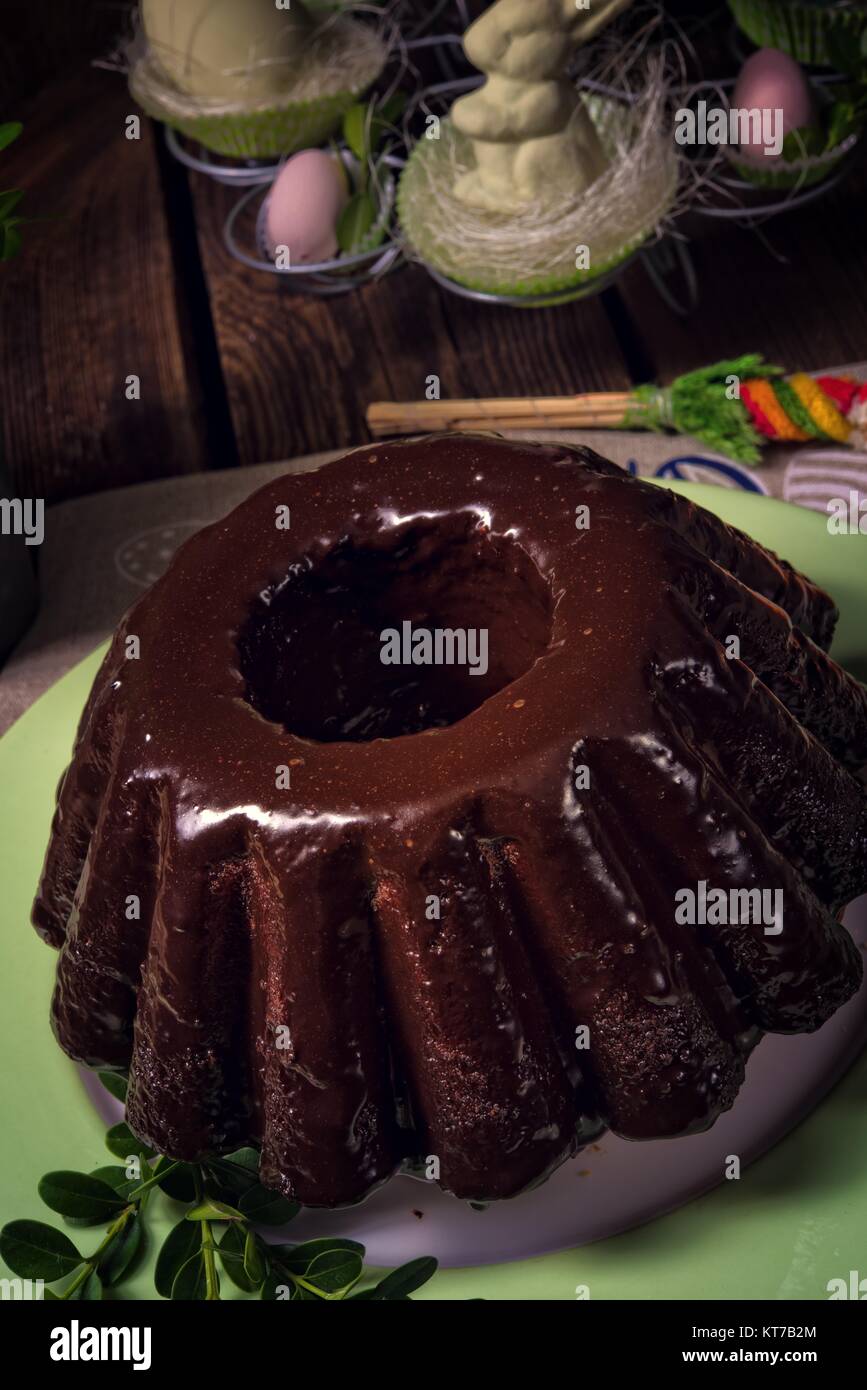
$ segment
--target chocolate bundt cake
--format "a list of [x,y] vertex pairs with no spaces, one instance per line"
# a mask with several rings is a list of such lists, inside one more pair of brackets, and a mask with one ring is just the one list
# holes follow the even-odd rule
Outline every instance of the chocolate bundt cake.
[[311,474],[281,478],[192,539],[121,625],[94,685],[62,787],[33,921],[60,954],[52,1020],[61,1047],[88,1067],[129,1070],[128,1123],[161,1152],[186,1160],[252,1143],[262,1147],[262,1181],[311,1206],[356,1201],[404,1164],[422,1161],[450,1192],[480,1201],[506,1197],[540,1180],[602,1126],[636,1140],[706,1129],[736,1098],[749,1052],[763,1033],[816,1030],[859,986],[861,959],[838,915],[867,885],[867,799],[857,772],[867,763],[867,693],[826,655],[837,616],[831,599],[783,561],[681,497],[636,480],[588,451],[456,435],[366,448]]

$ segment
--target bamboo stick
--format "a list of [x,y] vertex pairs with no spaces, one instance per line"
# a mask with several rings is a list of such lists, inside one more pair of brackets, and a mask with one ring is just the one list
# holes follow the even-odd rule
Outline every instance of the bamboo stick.
[[367,425],[374,439],[391,435],[459,430],[598,428],[615,428],[622,424],[633,398],[630,392],[608,393],[590,393],[569,397],[483,399],[475,400],[447,400],[404,402],[374,402],[367,411]]
[[416,415],[401,417],[396,416],[387,424],[379,424],[369,428],[374,438],[384,438],[397,435],[459,431],[487,431],[543,429],[613,429],[623,425],[623,412],[616,414],[584,414],[549,416],[535,414],[531,415],[502,417],[457,416],[429,421]]

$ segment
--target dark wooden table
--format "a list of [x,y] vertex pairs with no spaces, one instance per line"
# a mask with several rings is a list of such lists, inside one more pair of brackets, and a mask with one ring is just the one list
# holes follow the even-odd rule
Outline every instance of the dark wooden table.
[[[177,473],[256,463],[365,441],[364,411],[373,398],[419,398],[428,375],[439,374],[444,395],[504,395],[622,389],[639,380],[662,379],[723,356],[755,349],[793,368],[813,368],[867,358],[867,178],[862,170],[823,200],[773,221],[763,235],[713,227],[689,246],[699,276],[700,306],[684,320],[661,302],[639,262],[598,298],[547,311],[510,310],[471,303],[441,291],[418,266],[331,301],[292,295],[277,278],[244,269],[222,245],[222,223],[237,193],[185,170],[167,154],[160,130],[146,123],[140,141],[127,140],[125,122],[133,108],[122,77],[85,67],[46,89],[21,114],[26,134],[3,158],[3,184],[28,189],[23,211],[39,220],[26,228],[22,258],[0,269],[0,373],[5,463],[17,491],[51,500]],[[127,399],[126,381],[140,377],[141,400]]]

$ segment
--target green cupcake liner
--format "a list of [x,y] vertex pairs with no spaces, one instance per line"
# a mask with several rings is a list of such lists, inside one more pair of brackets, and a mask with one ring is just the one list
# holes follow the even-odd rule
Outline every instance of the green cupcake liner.
[[528,300],[545,299],[550,301],[546,307],[553,307],[557,304],[571,302],[577,299],[590,296],[605,287],[601,282],[607,283],[613,271],[627,262],[643,242],[639,241],[623,250],[600,267],[592,271],[579,272],[571,279],[564,277],[545,279],[527,280],[512,284],[482,282],[451,273],[448,277],[466,288],[494,296]]
[[267,108],[244,113],[182,117],[171,111],[145,83],[138,80],[135,68],[130,77],[130,93],[146,113],[199,143],[213,153],[229,157],[253,159],[285,156],[304,149],[321,145],[339,130],[344,115],[357,99],[359,94],[347,91],[305,102],[294,102],[284,107]]
[[836,148],[818,156],[813,156],[794,162],[766,160],[767,168],[760,164],[740,158],[733,152],[729,157],[732,165],[742,178],[756,186],[773,190],[787,191],[807,189],[825,180],[851,151],[858,141],[859,136],[853,135]]
[[783,0],[728,0],[729,7],[740,29],[759,47],[770,47],[784,51],[801,63],[819,66],[832,65],[827,43],[829,34],[836,31],[856,39],[867,27],[867,7],[839,10],[811,3],[787,3]]

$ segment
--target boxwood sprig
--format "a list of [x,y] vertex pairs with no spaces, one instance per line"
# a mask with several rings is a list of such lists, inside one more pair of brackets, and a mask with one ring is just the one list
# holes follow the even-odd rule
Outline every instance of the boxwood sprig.
[[[17,1277],[45,1283],[44,1298],[59,1301],[103,1299],[106,1290],[116,1291],[136,1271],[147,1245],[145,1212],[157,1193],[187,1207],[158,1250],[154,1274],[155,1295],[176,1301],[218,1301],[221,1297],[221,1273],[245,1295],[268,1301],[405,1301],[434,1275],[438,1263],[431,1257],[414,1260],[372,1283],[364,1268],[365,1247],[351,1240],[326,1238],[295,1244],[271,1244],[257,1228],[289,1225],[300,1209],[299,1204],[265,1188],[259,1181],[259,1153],[251,1147],[198,1163],[182,1162],[154,1152],[121,1123],[108,1130],[105,1141],[109,1152],[124,1163],[102,1166],[90,1173],[64,1169],[46,1174],[37,1185],[41,1200],[72,1228],[104,1226],[104,1233],[91,1253],[84,1253],[67,1233],[36,1220],[13,1220],[0,1229],[0,1256]],[[125,1100],[125,1083],[116,1074],[102,1078],[114,1097]]]

